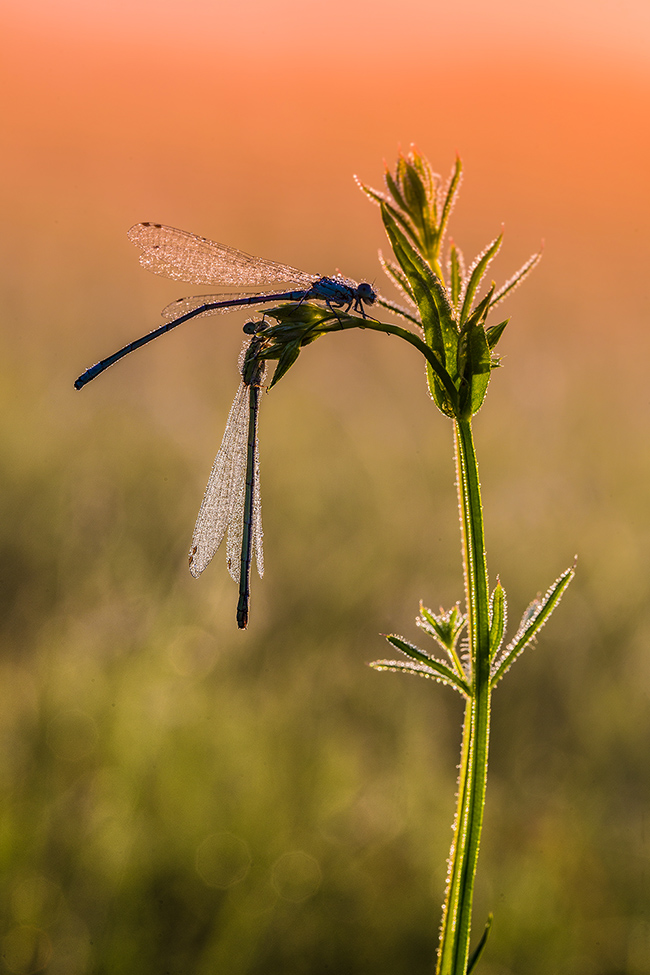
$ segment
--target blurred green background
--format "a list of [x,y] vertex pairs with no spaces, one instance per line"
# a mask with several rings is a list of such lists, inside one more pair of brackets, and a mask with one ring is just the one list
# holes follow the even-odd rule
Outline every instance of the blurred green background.
[[545,258],[533,277],[503,308],[514,320],[501,343],[505,361],[474,424],[482,476],[490,570],[508,590],[512,632],[524,608],[579,554],[578,573],[559,610],[495,694],[491,773],[475,915],[477,939],[489,910],[496,918],[481,970],[486,975],[645,975],[650,969],[650,719],[650,554],[648,134],[647,12],[642,4],[588,11],[589,5],[512,7],[465,3],[454,13],[419,4],[333,7],[253,4],[218,8],[200,3],[79,8],[8,4],[4,17],[1,277],[1,587],[1,964],[15,975],[163,975],[326,973],[413,975],[432,972],[453,814],[462,703],[448,688],[370,670],[365,663],[390,652],[380,633],[397,632],[421,642],[414,620],[420,598],[434,610],[463,598],[450,426],[431,406],[418,356],[396,339],[364,333],[339,335],[315,344],[263,403],[260,434],[267,575],[254,578],[250,629],[235,629],[236,591],[220,554],[197,583],[185,561],[194,521],[234,392],[243,315],[202,319],[127,359],[80,393],[72,381],[88,365],[154,326],[165,303],[193,289],[145,274],[124,232],[140,219],[166,222],[305,269],[382,281],[375,251],[386,246],[377,212],[357,193],[351,175],[378,187],[383,163],[413,139],[443,175],[459,150],[467,171],[451,233],[470,259],[506,224],[506,240],[494,274],[503,281],[545,240]]

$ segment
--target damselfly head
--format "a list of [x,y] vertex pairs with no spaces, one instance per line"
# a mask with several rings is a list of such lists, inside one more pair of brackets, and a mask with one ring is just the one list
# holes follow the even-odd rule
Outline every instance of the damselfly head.
[[243,327],[243,332],[249,335],[253,335],[267,328],[267,324],[264,320],[256,321],[251,320],[245,323]]
[[367,282],[361,282],[357,287],[357,293],[360,300],[364,303],[368,305],[374,304],[377,298],[377,294],[371,285]]

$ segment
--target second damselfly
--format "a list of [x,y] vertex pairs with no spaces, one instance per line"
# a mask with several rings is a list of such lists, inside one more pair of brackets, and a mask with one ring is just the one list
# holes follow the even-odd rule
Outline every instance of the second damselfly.
[[240,359],[241,382],[230,411],[221,445],[214,462],[196,522],[189,558],[190,572],[197,578],[210,562],[227,532],[227,564],[231,577],[240,584],[237,610],[237,625],[242,629],[248,625],[251,565],[254,554],[260,578],[263,574],[263,556],[260,488],[259,482],[258,417],[262,384],[266,373],[266,362],[260,355],[266,343],[264,322],[248,322],[243,330],[253,338],[243,347]]

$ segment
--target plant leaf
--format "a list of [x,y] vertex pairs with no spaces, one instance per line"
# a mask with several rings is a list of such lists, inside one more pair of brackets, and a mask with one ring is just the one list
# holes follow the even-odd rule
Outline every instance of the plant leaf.
[[382,213],[384,224],[396,257],[411,287],[412,292],[418,306],[428,344],[441,355],[443,363],[449,371],[449,362],[454,362],[458,333],[445,288],[418,251],[411,244],[396,225],[390,212],[382,204]]
[[[464,675],[455,673],[445,662],[430,656],[405,639],[394,635],[387,635],[386,638],[389,643],[407,656],[416,661],[418,674],[423,667],[425,671],[434,671],[435,678],[453,684],[461,693],[469,695],[471,691]],[[414,666],[401,664],[400,670],[405,666]]]
[[[388,190],[398,205],[403,211],[407,212],[408,208],[405,200],[397,183],[393,177],[387,165],[385,168],[384,177]],[[399,167],[399,160],[398,162],[398,169]]]
[[382,251],[379,251],[379,261],[384,271],[394,285],[411,304],[415,305],[411,287],[408,280],[399,266],[392,261],[383,257]]
[[381,671],[403,672],[432,679],[450,685],[465,697],[471,697],[471,689],[467,683],[458,679],[447,666],[441,662],[434,660],[430,661],[427,665],[388,660],[376,660],[369,664],[372,668]]
[[472,325],[484,325],[490,306],[495,287],[494,281],[488,293],[481,300],[470,313],[465,323],[465,326]]
[[[422,332],[422,324],[416,312],[414,313],[395,302],[378,294],[376,300],[376,305],[380,306],[416,325]],[[359,327],[363,328],[363,323]]]
[[491,370],[491,358],[486,336],[482,325],[467,323],[462,332],[458,347],[459,360],[458,365],[458,371],[461,377],[461,383],[459,391],[459,416],[466,418],[472,416],[480,409],[486,393],[489,382]]
[[496,346],[510,320],[509,318],[497,324],[486,328],[486,336],[490,350],[493,350]]
[[370,199],[381,207],[386,207],[391,213],[396,222],[400,224],[411,239],[416,246],[418,242],[418,236],[416,231],[411,223],[400,209],[396,208],[391,200],[386,194],[368,187],[355,177],[358,186]]
[[498,579],[497,584],[492,594],[490,609],[490,659],[493,659],[500,648],[503,638],[507,616],[507,609],[506,594]]
[[[393,634],[386,636],[387,641],[393,646],[412,659],[422,664],[429,665],[434,658],[422,651],[416,646],[403,638]],[[447,666],[443,662],[442,666]]]
[[421,243],[425,244],[424,238],[427,228],[428,204],[427,191],[425,187],[422,172],[415,166],[407,162],[404,169],[403,186],[406,205],[404,208],[415,225],[420,229]]
[[462,163],[460,157],[457,156],[447,188],[441,211],[440,223],[438,229],[438,236],[441,241],[444,236],[448,222],[459,191],[462,177]]
[[532,255],[526,263],[499,289],[494,293],[491,303],[492,308],[520,285],[524,279],[542,259],[542,251]]
[[356,174],[353,178],[358,187],[364,194],[368,196],[371,201],[379,205],[383,202],[390,202],[388,196],[380,191],[378,191],[364,184]]
[[471,975],[477,964],[484,950],[489,935],[493,920],[493,916],[490,912],[483,933],[474,951],[468,960],[467,975]]
[[383,213],[385,209],[390,213],[394,221],[401,226],[410,239],[412,244],[417,247],[419,242],[417,231],[408,217],[400,210],[393,205],[391,201],[382,200],[380,206]]
[[278,359],[277,365],[271,382],[268,388],[272,389],[275,385],[286,373],[289,369],[296,361],[299,355],[301,348],[301,342],[298,340],[284,345]]
[[534,600],[522,618],[518,631],[513,640],[500,655],[493,660],[492,667],[491,686],[494,687],[514,661],[534,638],[559,603],[565,591],[575,574],[576,562],[564,571],[547,591],[542,600]]
[[382,214],[386,231],[393,250],[403,272],[408,281],[410,288],[419,310],[428,345],[437,353],[443,367],[446,367],[446,350],[437,306],[433,293],[434,275],[418,253],[412,246],[395,222],[389,209],[382,205]]
[[452,302],[455,309],[457,309],[462,288],[464,274],[462,254],[453,241],[450,246],[449,263],[450,287]]
[[469,270],[469,275],[460,317],[459,321],[461,326],[469,316],[474,298],[474,297],[487,268],[495,256],[501,245],[503,235],[501,234],[493,240],[475,260]]
[[467,621],[465,616],[461,613],[458,604],[446,613],[441,610],[440,615],[435,615],[420,602],[420,610],[421,616],[416,620],[416,624],[435,640],[448,655],[455,673],[463,680],[468,678],[456,649],[458,641]]
[[451,649],[455,646],[462,631],[466,624],[466,618],[461,612],[458,604],[445,613],[442,609],[440,615],[435,615],[420,602],[421,619],[417,619],[417,624],[434,636],[445,650]]

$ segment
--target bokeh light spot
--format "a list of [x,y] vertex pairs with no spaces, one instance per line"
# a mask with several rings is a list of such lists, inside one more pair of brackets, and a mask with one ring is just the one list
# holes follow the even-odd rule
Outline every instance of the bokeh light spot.
[[285,900],[296,903],[306,900],[317,892],[322,882],[322,875],[319,863],[314,857],[302,851],[294,851],[283,854],[274,864],[272,872],[272,882],[280,897]]
[[219,832],[210,835],[198,847],[196,857],[196,868],[203,881],[207,886],[223,889],[231,887],[241,882],[247,875],[251,865],[252,859],[248,845],[240,838],[229,832]]

